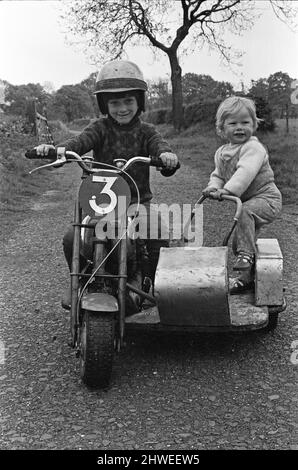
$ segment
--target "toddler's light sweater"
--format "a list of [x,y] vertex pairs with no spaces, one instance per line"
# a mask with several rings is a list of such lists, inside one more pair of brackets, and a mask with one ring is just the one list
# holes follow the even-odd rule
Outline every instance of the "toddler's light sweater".
[[227,190],[235,196],[241,197],[243,202],[263,192],[268,185],[274,184],[274,174],[269,162],[269,157],[265,148],[254,135],[250,139],[243,144],[226,144],[222,146],[216,151],[214,159],[215,161],[215,170],[211,173],[208,185],[217,188],[223,188]]

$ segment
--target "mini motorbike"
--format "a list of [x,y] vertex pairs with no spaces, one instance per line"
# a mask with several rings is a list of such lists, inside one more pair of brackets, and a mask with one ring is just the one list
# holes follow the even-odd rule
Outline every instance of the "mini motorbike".
[[[241,199],[231,196],[223,196],[223,199],[237,204],[233,224],[220,247],[207,247],[188,242],[186,236],[184,246],[161,248],[155,276],[154,290],[149,290],[144,271],[139,283],[129,281],[134,274],[129,265],[133,266],[136,252],[136,241],[128,235],[134,219],[127,215],[131,195],[129,186],[123,175],[130,177],[126,170],[132,165],[139,162],[162,168],[162,161],[158,158],[137,156],[128,160],[122,159],[115,160],[113,165],[103,166],[88,156],[81,157],[72,151],[61,153],[58,149],[50,152],[48,157],[55,160],[32,171],[47,167],[59,166],[75,161],[83,170],[82,179],[74,212],[74,236],[71,272],[70,343],[80,360],[80,373],[82,381],[90,388],[107,388],[110,382],[115,351],[120,351],[124,344],[125,331],[143,329],[192,332],[245,331],[263,329],[267,331],[277,327],[278,314],[286,308],[283,284],[283,258],[277,239],[258,239],[256,243],[255,289],[238,295],[230,295],[228,269],[228,242],[236,226],[242,208]],[[127,300],[128,291],[151,303],[152,308],[130,311]],[[27,158],[40,158],[34,149],[25,153]],[[193,215],[206,197],[202,196],[194,206]],[[86,247],[85,258],[87,262],[83,267],[80,258]]]
[[[124,343],[126,317],[138,311],[145,299],[153,305],[157,304],[155,299],[149,292],[152,283],[146,269],[138,270],[136,258],[141,256],[139,248],[137,255],[137,241],[127,235],[134,220],[134,216],[128,217],[127,210],[131,201],[131,193],[127,178],[135,185],[138,200],[134,207],[136,216],[139,205],[139,190],[127,170],[131,166],[140,162],[162,169],[163,165],[161,158],[136,156],[128,160],[122,159],[114,159],[114,165],[94,162],[92,157],[88,156],[81,157],[74,152],[68,151],[61,154],[52,148],[46,158],[36,154],[36,149],[25,152],[26,157],[32,159],[57,159],[52,162],[34,169],[32,172],[51,167],[60,167],[66,163],[75,162],[82,168],[82,180],[75,205],[73,226],[74,230],[72,261],[70,276],[71,282],[70,327],[71,338],[70,345],[75,348],[80,360],[80,374],[83,381],[88,387],[105,388],[109,384],[115,350],[120,351]],[[141,302],[133,305],[127,291],[132,292]],[[173,170],[163,169],[165,176],[170,176],[179,168],[180,164]],[[82,255],[86,261],[82,267]],[[147,262],[145,253],[143,264]]]

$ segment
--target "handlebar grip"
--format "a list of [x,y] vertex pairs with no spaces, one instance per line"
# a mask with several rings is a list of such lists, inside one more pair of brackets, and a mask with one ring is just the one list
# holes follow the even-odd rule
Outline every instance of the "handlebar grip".
[[179,169],[181,165],[179,161],[177,165],[175,168],[171,169],[169,169],[165,168],[164,167],[164,164],[161,158],[159,157],[152,156],[150,166],[160,167],[165,169],[163,169],[161,170],[161,174],[166,177],[171,176]]
[[175,168],[171,169],[165,169],[161,170],[161,174],[166,177],[168,177],[174,175],[176,172],[181,166],[179,162],[178,162],[177,166]]
[[162,159],[159,157],[153,156],[149,157],[151,158],[150,166],[159,167],[163,167],[164,165]]
[[49,149],[48,155],[38,155],[35,148],[25,152],[25,157],[29,159],[47,159],[52,160],[56,158],[57,158],[57,150],[55,149]]

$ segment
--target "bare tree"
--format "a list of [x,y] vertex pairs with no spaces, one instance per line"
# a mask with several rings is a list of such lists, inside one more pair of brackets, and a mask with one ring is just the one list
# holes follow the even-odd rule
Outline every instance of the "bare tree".
[[[182,70],[179,63],[178,52],[186,54],[205,45],[217,50],[226,62],[231,62],[235,51],[225,41],[225,31],[229,28],[233,33],[238,34],[252,26],[258,15],[257,10],[261,2],[255,2],[251,0],[107,0],[77,0],[70,2],[66,2],[67,8],[66,18],[70,29],[76,36],[80,35],[86,38],[89,46],[97,46],[97,60],[104,60],[121,57],[125,51],[125,45],[132,44],[149,43],[154,50],[158,49],[168,56],[171,72],[173,119],[175,129],[180,130],[183,124],[182,99]],[[285,20],[291,20],[293,16],[293,2],[273,0],[268,0],[278,17]],[[182,51],[182,42],[184,46]]]

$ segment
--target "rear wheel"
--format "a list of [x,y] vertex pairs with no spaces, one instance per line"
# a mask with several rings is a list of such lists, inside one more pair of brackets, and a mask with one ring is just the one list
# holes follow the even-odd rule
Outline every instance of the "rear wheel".
[[278,324],[278,319],[279,315],[278,312],[271,312],[273,313],[269,313],[269,318],[267,326],[266,325],[265,329],[267,332],[275,330]]
[[80,373],[82,381],[89,387],[96,388],[106,388],[109,384],[112,371],[114,353],[115,337],[115,322],[114,315],[109,312],[97,312],[85,310],[83,314],[80,341]]
[[283,299],[282,305],[274,306],[270,306],[268,307],[269,313],[269,320],[267,325],[265,329],[266,332],[272,331],[276,328],[278,324],[279,314],[285,310],[287,306],[287,302],[285,296]]

